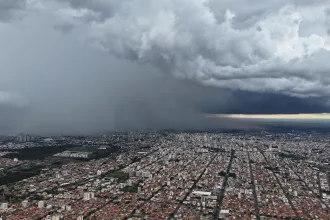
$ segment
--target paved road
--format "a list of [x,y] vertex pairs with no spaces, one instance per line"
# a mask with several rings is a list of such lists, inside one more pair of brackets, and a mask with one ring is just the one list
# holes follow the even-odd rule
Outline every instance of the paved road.
[[[319,199],[320,201],[327,209],[329,212],[329,207],[322,199],[322,197],[320,197],[315,193],[314,192],[308,185],[306,181],[300,177],[298,173],[294,170],[292,168],[287,162],[283,160],[286,165],[291,169],[298,178],[305,186],[309,191],[312,191],[313,196]],[[321,194],[321,188],[320,183],[318,178],[318,180],[319,188]],[[319,175],[319,173],[317,174]],[[319,178],[319,176],[317,177]]]
[[191,193],[196,186],[199,181],[204,174],[206,170],[214,160],[215,159],[217,155],[215,155],[209,162],[198,177],[194,182],[194,183],[185,196],[179,203],[175,210],[174,211],[170,216],[169,219],[173,219],[176,214],[183,203]]
[[145,168],[155,163],[160,161],[161,160],[166,156],[169,155],[169,152],[165,154],[153,161],[145,165],[139,169],[135,170],[138,171],[143,170]]
[[[157,149],[156,149],[142,156],[135,161],[130,163],[125,166],[115,170],[112,170],[108,171],[108,173],[117,171],[121,170],[130,165],[141,160],[145,157],[146,157],[151,154],[159,150]],[[70,183],[69,185],[75,184],[82,185],[86,183],[90,180],[94,178],[96,178],[96,176],[94,176],[89,178],[77,181]],[[116,199],[116,197],[105,203],[105,205],[97,209],[93,210],[94,211],[84,217],[88,218],[90,215],[90,214],[94,213],[102,208],[106,205],[110,203],[112,201]],[[43,218],[48,215],[54,214],[53,213],[58,210],[52,210],[44,215],[44,217],[40,217]],[[57,186],[53,188],[50,190],[55,190],[61,187],[62,186]],[[68,191],[70,191],[74,189],[73,186],[70,190],[69,188]],[[73,202],[74,203],[79,201],[80,200]],[[110,155],[109,159],[111,157]],[[71,204],[69,205],[74,205],[72,204]],[[45,189],[44,191],[46,191]]]
[[259,205],[258,201],[257,192],[256,194],[256,189],[255,185],[254,176],[251,163],[250,154],[251,153],[247,152],[248,157],[249,165],[250,174],[252,187],[254,200],[255,210],[256,219],[259,220],[261,220],[260,213]]
[[[297,210],[292,202],[292,201],[289,195],[285,189],[284,188],[279,179],[277,175],[272,168],[271,171],[276,179],[276,180],[283,192],[289,203],[289,204],[291,207],[296,217],[295,218],[295,219],[300,220],[302,219],[299,215],[297,211]],[[266,156],[265,156],[263,151],[261,151],[258,147],[259,152],[261,153],[269,167],[271,167],[271,165],[268,160]]]
[[220,191],[217,196],[217,204],[215,212],[213,218],[214,220],[218,220],[219,219],[219,215],[221,210],[222,203],[225,195],[225,191],[227,186],[228,179],[231,167],[235,152],[234,150],[231,150],[231,154],[229,163],[226,171],[226,175],[222,185],[222,187]]
[[322,191],[321,184],[320,181],[321,183],[320,178],[320,173],[321,172],[317,171],[317,180],[318,186],[319,196],[322,200]]
[[[152,193],[152,195],[148,198],[141,204],[136,207],[129,215],[129,216],[124,218],[124,220],[126,220],[133,217],[136,211],[137,210],[144,206],[146,203],[150,202],[150,201],[155,195],[166,187],[167,183],[166,183],[162,185],[159,189]],[[195,160],[198,156],[196,157],[184,166],[183,169],[186,167]],[[175,177],[173,176],[169,178],[171,179],[169,180],[173,180]],[[176,176],[179,174],[175,175]]]
[[330,187],[330,173],[328,171],[327,173],[327,178],[329,189]]

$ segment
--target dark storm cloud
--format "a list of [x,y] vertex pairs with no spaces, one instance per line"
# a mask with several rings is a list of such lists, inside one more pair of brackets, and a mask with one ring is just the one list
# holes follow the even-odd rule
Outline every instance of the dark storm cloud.
[[[155,78],[149,75],[149,81],[145,78],[135,80],[134,82],[126,83],[134,88],[132,92],[128,93],[125,91],[118,90],[119,93],[115,108],[115,126],[118,130],[127,128],[134,129],[189,129],[200,130],[204,129],[239,128],[251,128],[251,125],[223,119],[221,120],[213,120],[205,118],[202,114],[204,113],[203,108],[204,102],[207,97],[211,100],[218,106],[225,102],[226,92],[218,90],[219,94],[210,93],[211,91],[198,85],[182,81],[175,81],[171,78],[160,76]],[[218,95],[221,94],[222,98]]]
[[73,30],[75,26],[72,24],[67,23],[64,23],[60,24],[54,24],[53,27],[54,29],[59,31],[63,33],[64,34],[66,34]]
[[0,133],[3,134],[9,134],[13,132],[17,132],[16,128],[22,126],[27,115],[26,112],[27,108],[17,108],[17,107],[4,104],[0,104]]
[[[175,79],[162,74],[156,69],[148,65],[133,63],[115,58],[108,53],[87,47],[76,38],[85,29],[77,27],[66,34],[60,33],[52,27],[60,21],[49,13],[41,14],[32,13],[22,20],[19,26],[0,26],[0,47],[4,50],[0,50],[0,65],[1,78],[0,87],[6,89],[1,102],[6,106],[11,106],[14,110],[3,113],[1,133],[20,132],[51,134],[81,134],[102,133],[118,129],[124,130],[133,129],[192,129],[238,127],[246,128],[248,125],[238,123],[226,120],[214,121],[203,117],[199,104],[203,98],[209,94],[209,89],[196,84]],[[226,93],[222,92],[222,100]],[[43,30],[42,36],[39,31]]]
[[330,106],[326,104],[327,100],[326,98],[305,98],[303,99],[295,97],[287,96],[279,94],[262,93],[240,92],[236,92],[231,94],[230,102],[225,105],[204,105],[203,107],[204,111],[209,113],[216,114],[222,113],[223,114],[288,114],[311,113],[321,113],[330,112]]
[[[217,121],[203,118],[203,113],[288,113],[301,112],[315,112],[328,111],[330,77],[329,73],[330,67],[328,60],[330,47],[328,35],[330,2],[326,1],[293,1],[276,0],[270,1],[216,0],[124,0],[120,1],[108,0],[39,0],[19,1],[0,1],[0,9],[2,17],[0,24],[0,105],[13,110],[3,111],[1,132],[15,132],[84,133],[103,132],[115,129],[174,128],[186,129],[191,128],[245,127],[250,126],[227,120]],[[10,18],[21,14],[23,19],[6,22]]]
[[19,10],[24,9],[26,5],[26,0],[0,0],[0,21],[2,20],[7,21],[12,18],[13,14],[14,13]]
[[[101,16],[101,21],[98,16],[91,22],[84,22],[89,28],[90,39],[101,48],[119,57],[140,62],[146,62],[161,70],[165,73],[199,82],[205,85],[217,86],[226,89],[256,92],[270,92],[302,97],[329,95],[330,88],[328,71],[330,67],[326,61],[329,55],[330,45],[327,33],[328,29],[326,25],[328,18],[326,10],[330,5],[329,1],[283,1],[263,1],[259,0],[249,1],[240,0],[230,1],[195,0],[165,1],[134,1],[130,0],[122,1],[98,1],[94,2],[65,0],[71,7],[71,13],[61,14],[68,19],[83,20],[93,14]],[[104,14],[105,7],[112,13]]]
[[112,16],[115,12],[115,10],[117,10],[118,5],[121,5],[127,1],[127,0],[118,1],[116,0],[92,0],[94,1],[86,0],[58,0],[58,2],[68,3],[71,7],[79,9],[87,9],[93,12],[97,15],[95,18],[102,20]]

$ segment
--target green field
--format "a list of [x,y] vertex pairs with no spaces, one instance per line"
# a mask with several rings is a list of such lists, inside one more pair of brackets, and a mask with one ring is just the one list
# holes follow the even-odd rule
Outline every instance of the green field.
[[135,186],[127,186],[122,189],[123,192],[133,193],[137,193],[138,191],[138,185],[133,185]]
[[122,171],[116,171],[106,174],[105,178],[106,177],[109,178],[113,178],[123,180],[128,178],[129,176],[128,174]]

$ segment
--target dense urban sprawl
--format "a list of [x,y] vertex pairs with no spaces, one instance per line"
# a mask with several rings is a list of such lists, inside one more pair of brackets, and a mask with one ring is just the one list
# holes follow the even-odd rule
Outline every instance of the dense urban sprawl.
[[[105,219],[269,219],[330,219],[330,178],[329,173],[330,145],[328,135],[313,133],[308,134],[296,133],[260,133],[130,133],[113,136],[74,138],[60,138],[76,145],[90,145],[99,149],[116,148],[117,150],[102,158],[92,158],[88,160],[75,160],[75,158],[88,158],[91,153],[79,149],[58,151],[39,164],[45,164],[52,158],[62,158],[66,161],[57,165],[42,169],[38,174],[11,184],[1,185],[2,199],[0,214],[1,218],[14,220],[29,219],[46,219],[50,220],[67,219]],[[35,162],[0,157],[0,165],[3,170],[2,175],[6,175],[6,169],[11,169]],[[0,146],[3,151],[0,156],[7,156],[12,145],[12,150],[24,148],[24,143],[7,143]],[[46,139],[47,147],[56,147],[56,139]],[[33,140],[26,145],[33,148]],[[37,145],[43,145],[42,141]]]

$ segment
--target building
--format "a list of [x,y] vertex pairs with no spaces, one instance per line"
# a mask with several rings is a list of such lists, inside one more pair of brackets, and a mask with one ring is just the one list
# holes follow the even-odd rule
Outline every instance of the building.
[[83,195],[83,200],[90,200],[91,198],[91,194],[89,192],[85,192]]
[[199,196],[210,196],[211,194],[211,192],[197,191],[193,191],[192,194]]
[[28,201],[26,200],[25,199],[22,203],[22,207],[26,208],[27,206],[28,208]]
[[59,157],[63,157],[78,158],[88,158],[89,156],[92,152],[79,152],[63,151],[63,152],[55,154],[54,155],[54,156]]
[[8,203],[2,203],[1,205],[1,209],[6,210],[4,209],[8,209]]
[[45,205],[44,201],[39,201],[38,204],[38,208],[44,208],[45,206]]
[[21,133],[17,138],[18,142],[22,142],[22,143],[26,142],[30,142],[32,139],[32,137],[31,136],[27,134],[27,135],[23,133]]

